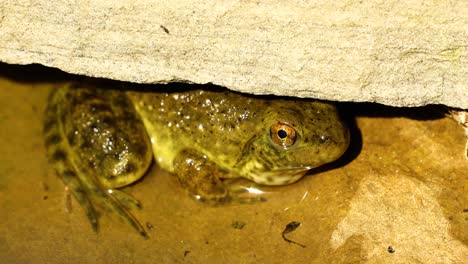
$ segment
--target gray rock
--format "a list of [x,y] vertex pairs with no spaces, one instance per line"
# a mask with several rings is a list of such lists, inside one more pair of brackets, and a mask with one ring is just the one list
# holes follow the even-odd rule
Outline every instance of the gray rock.
[[375,102],[396,106],[417,106],[429,104],[439,104],[468,109],[467,77],[468,3],[464,1],[432,2],[413,0],[400,2],[386,1],[252,1],[186,1],[122,1],[98,0],[91,5],[87,1],[37,1],[3,1],[0,10],[0,61],[17,64],[39,63],[73,73],[141,83],[165,83],[173,81],[196,83],[214,83],[234,90],[258,94],[272,94],[319,98],[338,101]]

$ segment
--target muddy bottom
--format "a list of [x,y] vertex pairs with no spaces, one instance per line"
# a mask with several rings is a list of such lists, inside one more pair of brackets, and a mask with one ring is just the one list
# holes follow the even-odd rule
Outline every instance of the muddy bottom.
[[[5,77],[0,80],[0,211],[0,263],[293,263],[348,263],[352,262],[395,263],[419,262],[426,263],[461,263],[468,258],[468,202],[467,181],[468,161],[464,156],[465,137],[462,130],[455,121],[438,114],[427,113],[431,109],[398,109],[368,105],[364,107],[343,106],[347,112],[355,109],[356,117],[352,148],[338,164],[318,170],[296,183],[288,186],[265,188],[267,201],[263,203],[212,207],[194,200],[185,193],[175,177],[154,166],[142,180],[124,190],[141,201],[143,209],[132,211],[145,227],[150,237],[146,240],[118,218],[104,212],[101,216],[99,232],[94,233],[83,211],[47,163],[42,135],[42,115],[50,89],[60,86],[60,82],[38,82]],[[300,223],[295,230],[283,233],[285,227],[293,221]]]

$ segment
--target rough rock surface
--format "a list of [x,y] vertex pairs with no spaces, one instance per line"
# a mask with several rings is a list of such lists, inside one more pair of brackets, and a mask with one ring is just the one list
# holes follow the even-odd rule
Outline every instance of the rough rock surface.
[[173,81],[216,84],[240,91],[254,93],[268,93],[344,101],[367,101],[396,106],[416,106],[434,103],[468,109],[467,31],[468,17],[468,1],[425,1],[421,0],[395,1],[307,1],[292,0],[224,1],[215,0],[181,1],[153,0],[129,1],[62,1],[21,1],[1,1],[0,10],[0,61],[13,64],[39,63],[73,73],[141,83],[163,83]]

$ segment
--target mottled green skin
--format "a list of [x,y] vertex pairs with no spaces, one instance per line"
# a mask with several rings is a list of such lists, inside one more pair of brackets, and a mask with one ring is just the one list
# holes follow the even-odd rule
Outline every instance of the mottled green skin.
[[[86,211],[93,227],[97,229],[97,214],[93,204],[105,205],[135,227],[142,235],[146,236],[144,229],[127,209],[140,206],[138,201],[116,190],[111,193],[107,190],[127,185],[142,177],[150,164],[154,153],[155,160],[164,169],[176,174],[183,186],[200,200],[220,202],[247,202],[256,200],[239,198],[233,187],[224,185],[220,179],[243,177],[263,185],[283,185],[297,181],[310,169],[335,160],[346,150],[349,142],[349,132],[340,119],[334,105],[317,101],[275,97],[260,97],[225,91],[197,90],[178,92],[144,92],[95,89],[80,84],[59,89],[51,94],[44,124],[45,140],[51,163]],[[295,128],[295,143],[287,147],[275,143],[269,127],[279,123]]]
[[[278,97],[263,98],[225,91],[215,91],[195,90],[178,93],[131,93],[130,96],[136,104],[137,109],[153,142],[155,157],[162,168],[174,172],[173,160],[182,149],[192,149],[207,157],[226,172],[225,177],[245,177],[259,184],[272,185],[281,185],[295,182],[309,169],[336,160],[346,150],[349,140],[348,130],[340,120],[335,105],[312,100],[286,99]],[[286,149],[273,143],[270,137],[270,127],[277,122],[290,124],[297,130],[298,138],[294,145]],[[299,169],[300,173],[286,173],[290,169]]]

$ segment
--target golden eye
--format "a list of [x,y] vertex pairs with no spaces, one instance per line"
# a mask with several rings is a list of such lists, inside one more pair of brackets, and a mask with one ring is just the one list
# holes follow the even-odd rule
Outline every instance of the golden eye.
[[285,148],[292,146],[295,143],[296,139],[296,133],[295,129],[291,126],[283,123],[277,123],[273,125],[272,125],[270,129],[270,136],[273,142],[276,144]]

